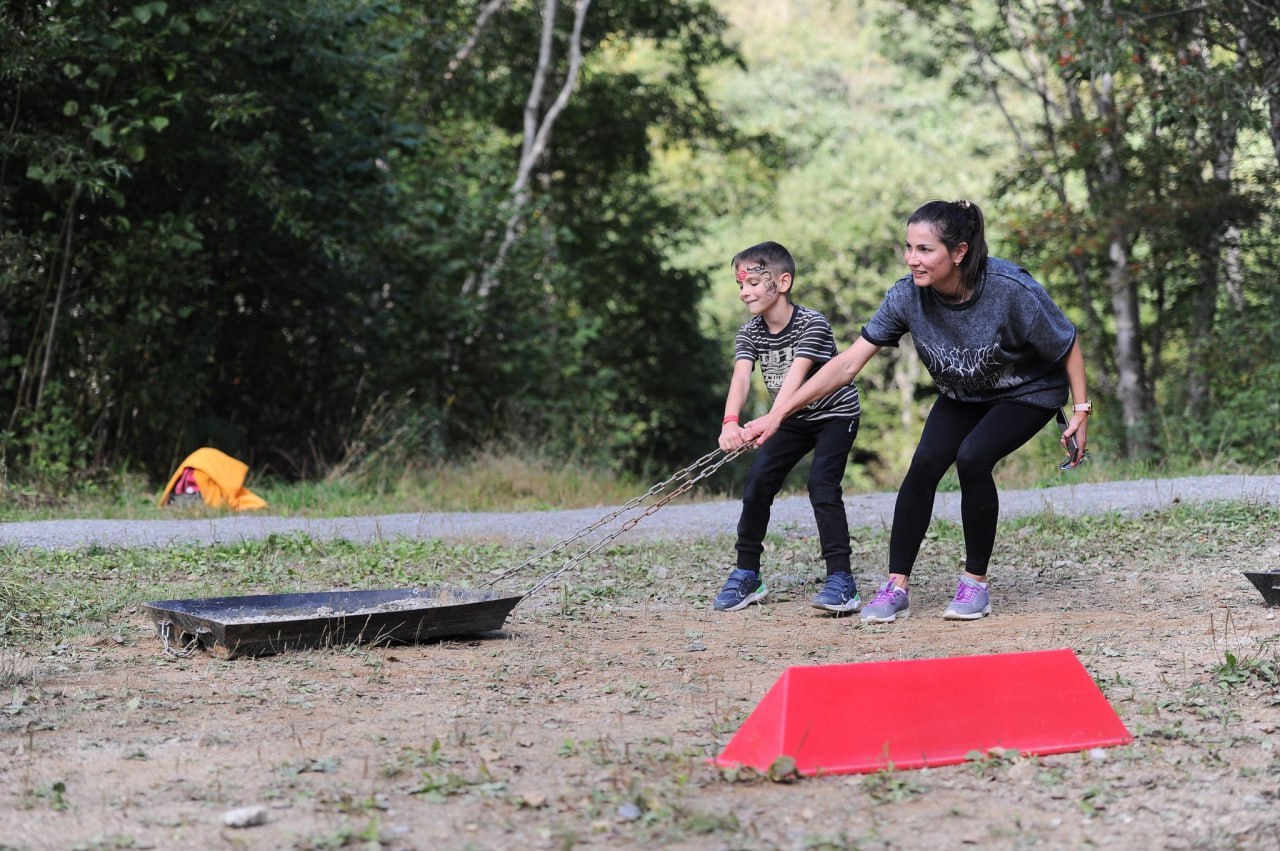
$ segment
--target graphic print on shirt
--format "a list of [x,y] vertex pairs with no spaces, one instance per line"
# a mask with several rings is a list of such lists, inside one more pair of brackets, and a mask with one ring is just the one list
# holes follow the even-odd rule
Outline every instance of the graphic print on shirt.
[[[753,317],[741,326],[735,339],[735,360],[751,360],[758,367],[771,404],[775,401],[790,370],[798,358],[810,360],[810,373],[839,353],[830,326],[822,314],[796,304],[791,322],[777,335],[770,333],[761,316]],[[851,381],[826,396],[811,403],[792,415],[801,420],[817,420],[838,417],[859,418],[860,402],[856,384]]]
[[999,349],[997,344],[975,348],[943,347],[924,344],[919,347],[927,369],[942,393],[946,394],[961,391],[978,391],[1013,386],[1018,383],[1018,379],[1013,373],[1013,365],[1008,363],[1001,365],[998,356]]
[[780,389],[795,358],[795,346],[790,346],[774,350],[767,350],[760,353],[759,362],[761,372],[765,385],[771,396],[776,394]]

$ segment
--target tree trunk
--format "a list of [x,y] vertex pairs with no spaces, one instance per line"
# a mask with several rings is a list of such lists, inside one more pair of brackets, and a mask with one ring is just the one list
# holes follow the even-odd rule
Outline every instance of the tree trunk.
[[[1196,228],[1194,232],[1201,235],[1197,253],[1197,282],[1193,297],[1186,374],[1186,397],[1184,414],[1191,423],[1208,424],[1211,378],[1211,361],[1223,262],[1223,248],[1234,225],[1225,215],[1205,216],[1209,227]],[[1209,144],[1212,148],[1204,153],[1212,160],[1212,179],[1206,183],[1199,169],[1191,175],[1193,184],[1198,187],[1201,198],[1208,201],[1211,209],[1219,208],[1218,202],[1232,195],[1232,172],[1237,141],[1237,124],[1221,111],[1210,112]],[[1248,40],[1241,38],[1236,71],[1243,72],[1249,60]],[[1195,137],[1188,140],[1188,148],[1194,155],[1201,147]],[[1202,43],[1196,55],[1208,58],[1208,46]],[[1194,156],[1190,161],[1194,166],[1204,158]]]
[[1226,230],[1224,237],[1224,254],[1223,258],[1225,279],[1223,284],[1232,309],[1238,312],[1245,308],[1244,284],[1244,264],[1240,228],[1232,224]]
[[1260,70],[1259,85],[1268,107],[1269,117],[1269,134],[1277,164],[1280,164],[1280,33],[1275,24],[1278,11],[1274,3],[1254,2],[1241,3],[1243,37],[1250,51],[1256,58],[1253,67]]
[[50,315],[47,337],[41,368],[36,388],[33,410],[38,411],[42,406],[44,396],[53,362],[58,324],[72,264],[72,252],[74,241],[74,231],[80,188],[77,184],[69,203],[63,234],[64,238],[63,249],[61,253],[58,282]]
[[448,64],[442,78],[449,81],[465,61],[475,47],[493,15],[505,4],[506,0],[488,0],[479,12],[475,25],[470,36]]
[[516,178],[511,188],[507,207],[508,215],[503,238],[493,262],[487,265],[477,281],[469,280],[464,284],[463,293],[474,292],[483,300],[497,283],[497,276],[517,238],[530,199],[529,184],[533,168],[542,157],[550,141],[552,129],[559,116],[567,106],[579,74],[583,57],[581,45],[583,28],[590,0],[578,0],[569,43],[569,62],[564,81],[556,98],[540,118],[542,95],[552,63],[551,54],[555,20],[558,4],[557,0],[546,0],[543,29],[538,62],[524,111],[524,137]]
[[1107,280],[1115,329],[1115,351],[1117,374],[1117,394],[1121,409],[1126,456],[1139,457],[1151,453],[1153,444],[1146,427],[1150,420],[1150,408],[1144,359],[1138,294],[1129,270],[1128,235],[1123,228],[1115,227],[1110,238],[1108,255],[1110,262]]
[[[1155,447],[1148,426],[1152,418],[1152,398],[1146,369],[1138,287],[1130,270],[1130,246],[1133,234],[1125,205],[1127,176],[1113,140],[1119,140],[1124,129],[1114,101],[1114,79],[1110,71],[1102,71],[1092,79],[1089,88],[1101,135],[1096,162],[1085,169],[1091,208],[1099,211],[1109,219],[1106,236],[1108,265],[1107,280],[1112,321],[1115,329],[1114,353],[1116,374],[1116,393],[1124,429],[1123,445],[1126,457],[1142,457],[1150,454]],[[1073,116],[1083,123],[1085,111],[1076,87],[1068,79],[1067,94]]]

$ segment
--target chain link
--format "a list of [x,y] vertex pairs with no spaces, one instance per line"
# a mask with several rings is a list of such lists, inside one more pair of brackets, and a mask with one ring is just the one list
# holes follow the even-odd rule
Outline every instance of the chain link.
[[174,658],[184,658],[192,656],[198,648],[199,639],[199,635],[193,635],[190,641],[180,650],[175,650],[171,645],[170,639],[171,623],[167,621],[161,621],[159,624],[159,630],[163,643],[164,652],[168,655]]
[[718,448],[708,453],[663,481],[654,485],[645,493],[634,498],[590,525],[559,541],[550,548],[533,556],[521,564],[503,572],[484,585],[491,586],[533,565],[562,551],[573,543],[641,506],[648,499],[658,496],[642,513],[627,520],[619,527],[566,562],[559,568],[536,583],[524,596],[528,597],[540,590],[636,525],[746,451],[749,447],[743,446],[727,453]]

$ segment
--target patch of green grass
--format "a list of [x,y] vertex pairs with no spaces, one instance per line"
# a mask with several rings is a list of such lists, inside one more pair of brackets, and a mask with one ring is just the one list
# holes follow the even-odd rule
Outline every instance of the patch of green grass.
[[1018,752],[999,748],[992,748],[986,752],[972,751],[966,754],[966,764],[979,776],[986,778],[993,778],[1008,768],[1018,757]]
[[322,480],[292,484],[268,483],[261,492],[279,513],[333,516],[340,514],[394,513],[429,511],[527,511],[618,504],[645,490],[638,481],[609,470],[587,466],[570,459],[559,459],[533,453],[524,454],[484,449],[460,461],[409,463],[398,469],[396,476],[375,481],[347,474],[332,475]]
[[[1178,506],[1133,517],[1110,514],[1081,517],[1069,517],[1047,513],[1012,519],[1001,530],[996,542],[1017,540],[1021,552],[1025,540],[1032,548],[1055,554],[1070,554],[1072,562],[1106,564],[1138,553],[1144,562],[1174,566],[1196,556],[1216,556],[1235,547],[1251,547],[1265,543],[1275,526],[1280,510],[1273,506],[1251,501],[1198,503],[1192,506]],[[1160,534],[1151,534],[1157,526]]]
[[897,803],[924,793],[927,789],[918,782],[918,775],[907,772],[900,772],[889,769],[864,776],[861,782],[861,787],[871,800],[879,804]]
[[[335,469],[322,478],[291,482],[273,477],[256,477],[252,470],[244,486],[269,502],[263,513],[284,516],[350,516],[447,511],[533,511],[622,504],[650,487],[647,479],[571,459],[553,458],[534,451],[518,452],[490,449],[450,461],[407,461],[374,477],[359,470]],[[47,486],[8,484],[0,489],[0,522],[79,518],[134,519],[217,516],[231,513],[228,509],[159,507],[156,503],[167,481],[150,482],[134,473],[120,472],[95,485],[61,493],[47,492]],[[708,482],[702,493],[718,498],[724,496],[723,482]],[[675,470],[659,473],[659,480]]]
[[98,839],[86,844],[72,846],[72,851],[118,851],[122,849],[135,849],[141,847],[133,837],[122,834],[118,834]]
[[[531,511],[620,505],[673,474],[677,468],[626,473],[574,459],[554,457],[536,448],[515,450],[496,444],[459,459],[442,460],[397,454],[395,463],[335,465],[326,475],[305,481],[288,481],[251,470],[246,486],[269,502],[264,514],[322,517],[450,511]],[[65,484],[3,482],[0,488],[0,521],[88,518],[142,520],[159,518],[220,516],[230,511],[199,506],[185,509],[161,508],[155,504],[167,481],[150,481],[133,470],[99,475],[66,490],[50,491]],[[1042,488],[1060,484],[1209,474],[1275,474],[1277,464],[1265,469],[1228,468],[1215,459],[1186,459],[1178,454],[1156,465],[1094,455],[1094,460],[1067,474],[1056,470],[1060,449],[1047,432],[1006,459],[996,469],[997,484],[1004,489]],[[737,499],[750,455],[728,465],[689,494],[692,499]],[[877,480],[866,468],[850,464],[844,483],[846,495],[893,490],[905,470],[884,470]],[[788,480],[783,495],[801,495],[806,491],[803,465]],[[944,492],[959,489],[953,471],[939,485]]]
[[1240,658],[1228,651],[1224,655],[1224,661],[1214,672],[1216,682],[1221,688],[1229,690],[1239,686],[1259,684],[1273,688],[1280,686],[1280,659]]
[[67,799],[67,784],[63,781],[59,780],[45,784],[33,789],[27,789],[22,797],[22,805],[26,808],[34,808],[42,804],[52,810],[59,812],[69,810],[69,803]]
[[[76,635],[128,633],[123,627],[145,601],[326,590],[444,585],[468,588],[485,587],[501,571],[523,564],[531,553],[529,547],[397,538],[368,544],[314,540],[302,535],[275,535],[261,540],[214,546],[185,545],[136,549],[93,547],[75,553],[13,548],[0,549],[7,573],[0,585],[0,642],[18,645],[31,639],[53,644]],[[1146,517],[1063,518],[1048,514],[1004,523],[998,541],[1015,541],[1020,561],[1051,571],[1066,552],[1074,562],[1104,573],[1122,560],[1124,571],[1154,571],[1179,562],[1188,547],[1208,539],[1221,551],[1248,550],[1266,545],[1268,531],[1280,527],[1280,509],[1258,504],[1236,503],[1178,507]],[[526,612],[529,617],[579,617],[602,604],[625,605],[644,602],[702,607],[718,585],[732,545],[723,534],[702,540],[617,545],[589,557],[536,595],[551,603]],[[959,531],[950,524],[937,524],[938,535],[925,541],[919,565],[922,571],[953,567]],[[790,571],[820,573],[820,560],[810,540],[791,542],[768,558]],[[502,581],[502,591],[523,592],[560,565],[534,565]],[[873,564],[884,558],[887,530],[873,530],[860,535],[855,547]],[[1239,658],[1223,676],[1249,675],[1260,683],[1275,669],[1260,662],[1243,667]],[[617,683],[643,698],[643,682]],[[655,565],[662,566],[664,578],[656,579]],[[1152,524],[1159,524],[1160,535],[1151,535]]]
[[29,635],[38,630],[41,620],[48,615],[49,602],[39,585],[29,580],[13,575],[0,578],[0,637]]
[[[1107,661],[1100,682],[1139,739],[1131,751],[1109,750],[1105,758],[1052,759],[1031,764],[1006,752],[976,752],[968,764],[937,772],[887,772],[854,781],[795,777],[794,764],[778,763],[765,773],[735,768],[713,776],[704,764],[709,750],[741,726],[750,707],[716,701],[697,724],[712,735],[634,740],[567,734],[551,768],[554,774],[591,778],[590,793],[558,799],[539,790],[521,792],[512,761],[484,757],[487,748],[517,748],[508,736],[470,747],[479,733],[472,722],[424,734],[410,746],[377,736],[376,780],[395,782],[335,788],[345,767],[323,750],[275,763],[271,798],[303,802],[333,819],[295,847],[375,847],[383,835],[377,819],[406,801],[452,819],[455,807],[492,806],[510,818],[536,819],[548,847],[600,844],[594,825],[603,823],[619,844],[747,846],[754,840],[752,825],[702,794],[752,797],[831,792],[848,796],[850,808],[870,808],[888,823],[895,804],[922,805],[951,787],[1012,789],[1033,784],[1038,801],[1100,818],[1124,804],[1127,787],[1114,778],[1159,754],[1173,772],[1219,771],[1241,737],[1240,710],[1257,696],[1273,700],[1277,669],[1272,644],[1254,643],[1249,649],[1199,658],[1153,692],[1147,675]],[[139,639],[140,602],[159,599],[428,584],[476,587],[528,558],[531,548],[394,539],[366,545],[287,535],[212,547],[190,545],[133,550],[96,547],[72,554],[5,549],[6,577],[39,629],[3,634],[16,659],[41,658],[75,635],[123,635],[127,641],[149,642],[158,664],[166,664],[153,631]],[[1140,517],[1069,518],[1047,515],[1009,521],[1000,529],[998,547],[1015,552],[1020,564],[1070,577],[1083,571],[1165,574],[1186,550],[1214,542],[1195,562],[1206,572],[1235,569],[1222,552],[1260,559],[1280,526],[1280,509],[1247,503],[1182,506]],[[732,552],[732,537],[724,533],[702,540],[615,545],[583,561],[519,612],[527,621],[558,622],[568,613],[588,624],[602,606],[706,609]],[[633,654],[606,681],[641,713],[660,692],[655,671],[704,630],[700,623],[673,623],[672,645]],[[330,666],[336,653],[364,656],[363,649],[337,648],[281,658],[272,688],[288,711],[353,681],[329,684],[310,669]],[[822,572],[813,539],[788,537],[772,543],[766,558],[771,568],[803,576]],[[814,822],[789,838],[794,846],[816,848],[884,845],[872,834],[862,838],[840,822]],[[940,524],[922,551],[920,570],[952,576],[961,536],[955,524]],[[43,776],[22,797],[23,806],[44,811],[77,801],[55,777]],[[879,564],[887,550],[887,530],[870,530],[853,542],[858,563]],[[520,668],[530,680],[550,687],[576,670],[539,661]],[[9,713],[24,723],[38,694],[15,686]],[[1246,769],[1262,784],[1280,775],[1280,765],[1268,755]],[[1238,647],[1238,626],[1211,625],[1226,647]],[[528,587],[553,566],[511,578],[511,588]],[[267,685],[244,682],[234,696],[243,697]],[[476,654],[506,655],[511,645],[495,645]],[[349,666],[360,673],[382,664],[372,655],[366,666]],[[797,783],[794,791],[773,788],[774,783]],[[526,700],[512,688],[511,701]]]
[[393,839],[385,835],[377,818],[370,818],[363,827],[350,824],[344,820],[343,824],[334,830],[313,835],[299,840],[292,847],[301,851],[320,851],[327,849],[359,848],[364,849],[380,848],[387,844],[393,844]]

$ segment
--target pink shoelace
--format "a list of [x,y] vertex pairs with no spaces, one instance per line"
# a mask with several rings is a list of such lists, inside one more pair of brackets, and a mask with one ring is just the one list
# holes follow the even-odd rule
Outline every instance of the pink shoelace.
[[878,590],[872,601],[872,605],[879,605],[896,602],[896,595],[900,590],[895,585],[888,587],[883,587]]

